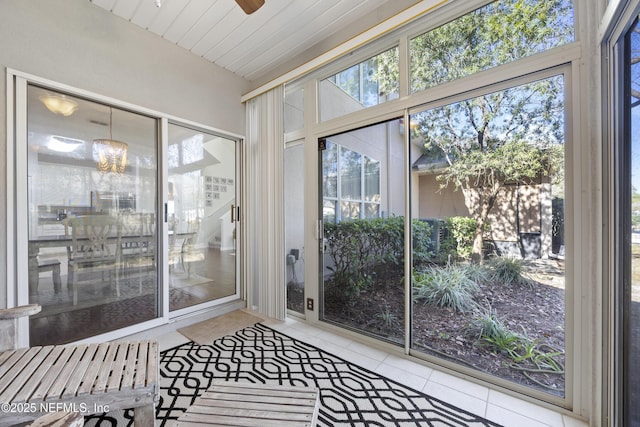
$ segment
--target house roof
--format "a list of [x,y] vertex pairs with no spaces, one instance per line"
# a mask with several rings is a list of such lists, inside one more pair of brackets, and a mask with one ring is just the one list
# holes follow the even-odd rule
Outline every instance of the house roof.
[[439,173],[449,165],[444,154],[442,151],[433,151],[428,153],[423,153],[412,165],[412,170],[418,172],[426,174],[430,173],[435,174]]

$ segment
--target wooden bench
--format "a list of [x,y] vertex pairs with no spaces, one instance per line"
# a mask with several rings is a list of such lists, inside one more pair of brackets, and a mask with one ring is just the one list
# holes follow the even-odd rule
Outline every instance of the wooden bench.
[[73,412],[55,412],[53,413],[49,413],[37,419],[32,423],[26,427],[82,427],[84,424],[84,419],[81,413]]
[[[155,404],[159,397],[158,347],[155,341],[144,340],[132,342],[116,342],[89,344],[39,346],[3,351],[0,355],[0,410],[0,426],[8,426],[28,422],[52,412],[78,412],[86,415],[122,409],[134,408],[134,421],[136,426],[153,426],[155,418]],[[19,309],[0,310],[0,321],[7,321],[6,316],[12,316],[14,320]]]
[[193,405],[172,425],[176,427],[229,426],[288,427],[311,427],[316,425],[319,405],[319,391],[315,388],[216,381],[202,396],[197,398]]

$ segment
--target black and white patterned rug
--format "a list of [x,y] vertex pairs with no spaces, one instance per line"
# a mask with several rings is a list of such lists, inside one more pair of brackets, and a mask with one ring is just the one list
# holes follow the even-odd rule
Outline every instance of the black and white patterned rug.
[[[210,345],[200,345],[190,342],[162,352],[160,357],[161,397],[157,409],[158,424],[162,426],[171,420],[176,420],[211,384],[212,380],[221,380],[317,387],[321,392],[318,426],[499,426],[494,423],[399,383],[258,323],[216,340]],[[127,410],[87,418],[86,425],[107,426],[132,426],[133,410]]]

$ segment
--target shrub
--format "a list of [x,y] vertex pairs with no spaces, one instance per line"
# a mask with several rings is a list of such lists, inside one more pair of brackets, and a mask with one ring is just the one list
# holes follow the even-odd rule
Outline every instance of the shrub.
[[544,344],[540,344],[536,341],[529,338],[525,330],[520,334],[511,331],[491,308],[476,312],[468,331],[476,336],[480,344],[486,345],[494,351],[504,353],[515,363],[511,366],[523,372],[531,379],[528,373],[537,372],[560,374],[565,370],[558,358],[563,352]]
[[470,324],[468,332],[477,338],[483,340],[501,342],[508,342],[512,337],[517,336],[517,334],[513,333],[498,316],[496,311],[489,307],[475,312]]
[[472,251],[477,221],[472,218],[457,216],[459,217],[450,217],[446,219],[445,226],[445,237],[441,245],[440,255],[443,261],[447,261],[450,255],[455,260],[470,260]]
[[460,312],[467,312],[476,308],[475,296],[480,293],[480,288],[477,283],[468,276],[468,271],[464,265],[451,264],[444,267],[430,267],[423,271],[413,273],[413,284],[414,300],[421,301],[425,304],[433,304],[437,306],[448,307]]
[[522,260],[514,258],[504,257],[498,257],[490,260],[487,264],[490,273],[489,275],[491,280],[497,282],[502,282],[506,284],[532,285],[532,280],[523,276],[523,265]]
[[462,264],[459,264],[465,271],[466,276],[471,280],[478,284],[486,282],[490,279],[490,274],[485,265],[481,264],[471,263],[466,263]]
[[396,314],[392,310],[389,305],[385,300],[384,303],[384,307],[381,307],[381,311],[376,315],[377,321],[377,326],[382,330],[388,330],[401,329],[402,323]]
[[[335,283],[340,287],[344,287],[343,291],[346,297],[356,295],[366,287],[374,283],[374,278],[376,274],[382,275],[390,272],[402,271],[404,260],[404,217],[393,217],[389,218],[362,219],[337,223],[327,223],[324,227],[324,235],[327,245],[327,251],[332,263],[326,267],[332,272]],[[429,259],[432,255],[429,250],[430,242],[431,226],[418,220],[413,220],[413,233],[414,257],[421,260]]]

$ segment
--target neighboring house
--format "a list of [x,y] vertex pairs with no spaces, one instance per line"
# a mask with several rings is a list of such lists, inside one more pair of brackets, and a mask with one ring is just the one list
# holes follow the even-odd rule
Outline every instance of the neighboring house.
[[[552,185],[547,177],[541,177],[538,183],[520,184],[507,184],[501,191],[497,201],[489,216],[490,230],[484,242],[491,241],[497,255],[520,256],[527,258],[548,258],[553,251],[552,212]],[[473,204],[474,192],[454,189],[453,183],[443,189],[438,177],[448,164],[443,154],[423,154],[412,165],[413,173],[419,176],[418,180],[420,189],[418,203],[419,219],[444,219],[455,216],[472,217],[468,207]]]

